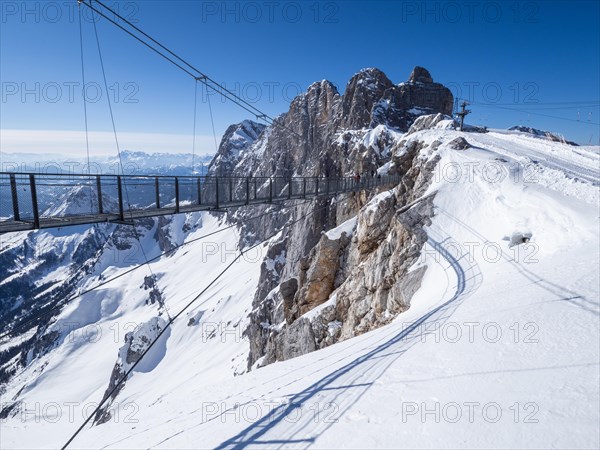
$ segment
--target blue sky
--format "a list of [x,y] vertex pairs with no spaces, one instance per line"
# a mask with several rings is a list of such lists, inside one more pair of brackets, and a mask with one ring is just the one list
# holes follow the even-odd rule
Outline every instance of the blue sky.
[[[600,10],[598,1],[454,1],[446,2],[398,1],[394,2],[324,1],[225,2],[217,1],[104,1],[207,74],[272,116],[285,112],[291,99],[314,81],[329,78],[342,92],[349,78],[363,67],[380,67],[394,83],[406,80],[415,64],[428,68],[434,79],[449,86],[455,95],[474,101],[467,122],[502,128],[519,124],[556,131],[582,144],[599,144],[600,100]],[[81,65],[76,1],[0,1],[0,76],[2,84],[0,119],[2,151],[85,153]],[[153,151],[191,151],[195,81],[101,18],[97,25],[110,91],[105,93],[90,13],[85,9],[83,24],[84,57],[89,107],[89,128],[95,132],[91,148],[92,154],[115,153],[106,97],[110,95],[122,148]],[[206,91],[198,84],[196,153],[214,152],[214,142]],[[212,95],[211,99],[217,140],[229,124],[251,117],[243,110]]]

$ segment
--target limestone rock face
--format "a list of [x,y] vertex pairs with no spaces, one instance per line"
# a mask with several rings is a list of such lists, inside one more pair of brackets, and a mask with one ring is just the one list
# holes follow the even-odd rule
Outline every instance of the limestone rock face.
[[383,72],[377,69],[364,69],[352,77],[348,83],[340,105],[339,118],[339,126],[349,129],[359,129],[368,127],[371,122],[371,111],[376,102],[383,97],[386,90],[391,88],[393,84]]
[[349,243],[348,237],[342,236],[338,239],[330,239],[324,233],[319,242],[312,250],[309,256],[300,266],[299,282],[300,287],[290,303],[284,303],[285,317],[289,324],[304,314],[327,301],[336,287],[336,278],[339,272],[342,253]]
[[257,140],[266,127],[266,125],[257,123],[250,120],[246,120],[237,124],[230,125],[225,132],[215,156],[209,165],[208,170],[208,175],[213,176],[222,176],[230,174],[239,161],[242,154],[246,150]]
[[317,245],[311,253],[312,261],[305,271],[301,269],[300,277],[302,286],[294,300],[294,308],[292,308],[290,316],[292,320],[326,301],[334,288],[335,276],[339,266],[339,257],[340,243],[336,240],[330,240],[324,235]]
[[387,231],[391,220],[394,214],[394,209],[396,205],[396,199],[391,191],[387,191],[374,198],[370,204],[372,207],[366,209],[359,214],[358,219],[358,227],[356,235],[358,252],[363,255],[371,253],[380,243]]
[[[157,316],[144,323],[139,324],[135,330],[126,334],[124,340],[124,344],[119,351],[117,361],[113,369],[109,383],[103,398],[109,397],[109,401],[97,412],[94,418],[94,424],[100,424],[108,422],[111,418],[110,403],[115,399],[126,384],[126,379],[121,385],[119,383],[127,373],[133,365],[137,363],[150,346],[153,340],[156,339],[167,326],[167,322],[164,318]],[[162,344],[159,343],[155,346],[157,347]]]
[[[357,211],[356,226],[342,232],[331,231],[322,235],[307,257],[301,259],[295,277],[281,284],[274,297],[269,293],[268,300],[282,305],[285,324],[281,326],[272,326],[268,331],[260,365],[297,356],[363,333],[388,323],[395,317],[409,308],[411,299],[420,286],[426,267],[417,263],[428,234],[422,228],[429,224],[433,212],[431,196],[406,211],[403,206],[421,197],[430,182],[437,158],[423,159],[420,154],[426,145],[418,140],[401,141],[393,159],[394,169],[404,174],[402,182],[392,190],[382,192],[372,198]],[[281,322],[276,320],[273,325]]]
[[435,83],[427,70],[416,66],[407,82],[396,85],[387,90],[373,110],[372,117],[372,125],[379,124],[384,124],[406,132],[418,116],[440,113],[446,115],[452,115],[454,99],[451,91],[440,83]]
[[[452,93],[441,84],[435,83],[427,70],[417,66],[405,83],[394,84],[382,71],[373,68],[360,71],[350,79],[342,95],[327,79],[314,84],[292,101],[288,112],[277,118],[272,126],[246,134],[255,141],[236,152],[226,143],[209,168],[213,173],[227,172],[234,176],[277,177],[284,179],[295,176],[328,177],[375,176],[378,169],[388,167],[390,173],[402,175],[402,183],[386,193],[360,190],[332,201],[324,198],[304,203],[271,205],[238,210],[232,218],[241,226],[241,247],[261,241],[283,229],[268,249],[255,296],[249,325],[245,331],[250,343],[248,366],[252,368],[315,350],[384,324],[409,307],[411,295],[419,285],[423,271],[411,268],[426,238],[420,231],[432,212],[422,205],[402,214],[398,210],[427,188],[431,168],[416,157],[424,144],[406,139],[402,136],[421,115],[434,115],[421,122],[420,127],[430,127],[451,115],[453,102]],[[347,233],[330,235],[323,233],[355,217],[357,225]],[[406,219],[409,214],[417,214],[410,220]]]
[[416,66],[413,70],[409,78],[409,82],[415,83],[419,82],[422,83],[433,83],[433,80],[428,70],[420,66]]

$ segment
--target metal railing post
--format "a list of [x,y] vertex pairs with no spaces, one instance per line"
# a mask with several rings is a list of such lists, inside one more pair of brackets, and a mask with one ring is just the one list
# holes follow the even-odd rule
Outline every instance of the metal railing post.
[[199,176],[197,179],[197,193],[198,199],[197,204],[200,205],[202,204],[202,197],[201,199],[202,192],[201,183],[201,179]]
[[273,195],[273,182],[272,178],[269,178],[269,203],[272,203]]
[[232,203],[233,201],[233,182],[231,178],[229,180],[229,202]]
[[103,209],[102,190],[101,183],[101,179],[100,175],[96,175],[97,194],[98,198],[98,210],[99,214],[103,214],[104,213]]
[[326,179],[326,195],[329,196],[330,194],[330,179],[328,176]]
[[156,207],[158,209],[160,209],[160,195],[159,178],[157,177],[155,177],[155,189]]
[[219,178],[217,177],[215,177],[216,198],[216,207],[218,210],[219,206]]
[[246,205],[249,205],[250,201],[250,181],[249,177],[246,177]]
[[40,227],[39,212],[38,205],[37,192],[35,180],[35,174],[29,174],[30,183],[30,187],[32,200],[32,205],[34,224],[34,229],[39,229]]
[[306,190],[307,180],[305,176],[303,179],[303,199],[306,199]]
[[288,195],[288,199],[291,199],[292,195],[292,187],[293,179],[291,176],[289,180]]
[[315,177],[315,196],[318,196],[319,186],[319,178],[317,177]]
[[123,196],[122,185],[121,176],[117,176],[117,188],[118,192],[119,212],[119,219],[120,221],[124,221],[124,213],[123,200]]
[[18,203],[18,194],[15,174],[10,174],[9,176],[10,180],[10,184],[12,197],[13,211],[14,220],[16,221],[20,221],[20,215]]
[[178,213],[180,212],[180,198],[179,185],[179,181],[178,177],[175,177],[175,212]]

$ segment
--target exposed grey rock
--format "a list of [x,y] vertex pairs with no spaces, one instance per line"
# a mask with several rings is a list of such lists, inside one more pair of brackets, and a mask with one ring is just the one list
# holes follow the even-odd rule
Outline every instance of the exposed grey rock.
[[284,300],[288,299],[292,299],[297,291],[298,287],[298,280],[295,278],[291,278],[285,282],[281,283],[279,287],[281,295]]
[[457,137],[448,144],[449,147],[455,150],[465,150],[472,147],[464,137]]
[[334,289],[336,275],[339,269],[339,259],[341,248],[341,240],[331,240],[324,234],[316,247],[314,247],[306,262],[300,267],[299,282],[300,288],[294,298],[292,306],[284,309],[286,319],[289,324],[306,312],[325,302]]
[[409,129],[407,135],[420,131],[433,128],[439,123],[444,120],[448,120],[452,117],[439,113],[433,114],[421,116],[415,119],[415,120]]
[[428,70],[419,66],[415,66],[409,78],[409,82],[413,82],[414,83],[418,82],[425,83],[433,83],[433,80]]
[[175,246],[175,243],[171,240],[171,236],[170,227],[171,222],[170,218],[159,216],[157,220],[157,224],[155,233],[154,238],[157,242],[160,249],[163,252],[172,250]]
[[[422,196],[432,178],[433,169],[439,158],[421,159],[419,155],[425,144],[417,140],[404,140],[399,143],[394,156],[395,170],[403,174],[402,183],[390,192],[380,194],[358,213],[357,228],[351,237],[344,235],[335,241],[323,236],[307,257],[302,259],[297,270],[299,287],[292,302],[277,300],[283,303],[287,326],[269,328],[263,352],[262,365],[324,347],[384,325],[409,308],[411,298],[420,286],[426,267],[413,267],[427,238],[422,226],[428,225],[433,212],[432,196],[406,210],[403,206]],[[334,294],[336,301],[324,307],[309,320],[303,315],[331,299]],[[306,340],[303,345],[298,344],[300,338]]]
[[[379,69],[364,69],[350,79],[342,96],[331,82],[325,80],[315,83],[291,102],[289,111],[276,119],[274,125],[266,128],[254,142],[231,158],[225,150],[213,162],[210,169],[214,174],[221,170],[236,176],[279,177],[284,181],[276,189],[287,189],[286,179],[293,176],[333,177],[352,176],[357,172],[367,176],[392,159],[391,173],[403,174],[403,181],[379,208],[358,213],[374,193],[359,191],[337,204],[329,204],[321,199],[297,205],[265,206],[250,210],[239,209],[231,218],[242,226],[240,243],[242,247],[262,240],[280,230],[287,221],[294,221],[268,249],[255,296],[249,325],[245,332],[250,342],[249,368],[260,360],[261,365],[330,344],[350,333],[343,331],[357,318],[357,328],[349,334],[377,326],[408,305],[412,283],[400,284],[423,240],[418,233],[419,225],[407,229],[395,215],[396,210],[427,187],[427,177],[423,174],[429,169],[413,160],[424,144],[410,141],[401,153],[396,151],[407,142],[398,143],[399,131],[407,131],[418,116],[434,114],[423,126],[433,126],[452,112],[453,98],[449,89],[434,81],[425,69],[416,67],[407,82],[396,85]],[[321,234],[358,214],[360,219],[356,236],[332,240]],[[309,323],[301,316],[328,301],[334,292],[342,293],[340,307],[328,305]],[[371,274],[355,272],[356,266],[366,260]],[[264,193],[269,184],[257,182],[257,192]],[[388,262],[403,251],[401,264]],[[269,211],[268,217],[249,220],[253,216]],[[274,263],[278,255],[286,255],[282,263]],[[399,247],[389,240],[401,236]],[[343,296],[350,285],[353,292]],[[233,190],[245,189],[240,183]],[[395,152],[405,156],[392,157]],[[299,339],[314,341],[300,343]]]
[[244,120],[243,122],[229,126],[222,138],[218,149],[213,159],[210,163],[208,169],[208,176],[222,176],[231,174],[243,153],[246,150],[255,142],[266,127],[266,125],[257,123],[250,120]]
[[518,131],[530,134],[537,137],[544,138],[551,141],[564,143],[570,145],[574,146],[578,146],[578,144],[572,141],[566,140],[563,136],[553,133],[549,131],[545,131],[537,129],[531,127],[521,126],[514,126],[508,129],[511,130]]
[[144,277],[144,282],[142,286],[143,290],[149,290],[149,297],[145,304],[151,304],[158,303],[160,309],[164,308],[164,298],[162,293],[158,286],[157,281],[157,274],[152,275]]
[[446,115],[452,115],[454,99],[450,90],[441,84],[433,82],[428,72],[424,73],[422,68],[416,68],[407,82],[395,85],[388,89],[373,109],[371,126],[378,124],[384,124],[402,131],[406,131],[418,116],[439,113]]
[[[277,360],[281,361],[293,358],[316,350],[315,338],[312,326],[309,320],[304,318],[295,322],[291,325],[287,327],[280,333],[275,335],[273,347],[274,351],[274,359],[269,359],[269,363]],[[273,353],[267,352],[268,357]]]
[[110,409],[111,403],[118,395],[125,385],[126,381],[124,378],[133,365],[137,363],[149,347],[153,340],[157,338],[167,325],[167,323],[162,317],[154,317],[147,322],[139,325],[135,330],[126,334],[124,340],[124,344],[119,351],[117,361],[114,367],[106,390],[103,399],[110,398],[97,413],[94,418],[94,424],[99,425],[107,422],[112,418],[112,413]]
[[280,293],[283,303],[284,314],[286,314],[286,320],[290,323],[294,320],[289,313],[294,305],[294,299],[295,295],[298,290],[298,282],[297,278],[291,278],[283,283],[281,283],[279,287]]
[[378,69],[371,68],[362,70],[351,78],[346,87],[340,106],[337,126],[346,129],[359,129],[368,127],[371,122],[371,112],[375,103],[381,99],[387,89],[391,88],[393,84],[385,74]]

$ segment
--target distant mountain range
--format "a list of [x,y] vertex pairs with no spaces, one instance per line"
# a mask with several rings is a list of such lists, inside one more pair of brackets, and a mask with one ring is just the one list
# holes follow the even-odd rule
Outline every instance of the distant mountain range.
[[[188,175],[192,174],[192,164],[196,173],[202,175],[206,174],[208,165],[212,160],[214,155],[210,154],[194,155],[190,153],[148,153],[140,151],[123,150],[120,155],[95,157],[90,158],[91,173],[114,174],[121,173],[121,163],[125,174]],[[17,172],[66,173],[88,173],[87,160],[81,156],[75,157],[59,154],[9,153],[3,153],[2,158],[2,171]]]

